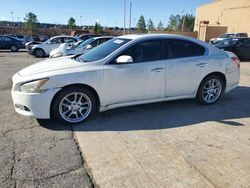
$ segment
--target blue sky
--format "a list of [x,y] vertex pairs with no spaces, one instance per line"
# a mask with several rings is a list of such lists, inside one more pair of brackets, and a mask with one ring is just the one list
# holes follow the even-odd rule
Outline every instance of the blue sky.
[[[0,13],[0,20],[12,20],[11,15],[12,10],[14,21],[18,21],[18,16],[21,22],[27,12],[34,12],[38,17],[39,22],[62,24],[66,24],[70,16],[76,19],[77,24],[81,24],[81,15],[82,17],[82,25],[93,25],[95,21],[99,21],[101,25],[108,26],[123,26],[123,14],[124,0],[1,0]],[[183,11],[189,13],[194,13],[197,6],[206,3],[213,1],[211,0],[131,0],[133,5],[132,10],[132,26],[134,26],[141,14],[143,15],[147,21],[150,17],[156,26],[160,20],[166,25],[171,14],[182,14]],[[127,10],[129,9],[129,0],[127,0]],[[128,10],[127,12],[127,26],[129,17]]]

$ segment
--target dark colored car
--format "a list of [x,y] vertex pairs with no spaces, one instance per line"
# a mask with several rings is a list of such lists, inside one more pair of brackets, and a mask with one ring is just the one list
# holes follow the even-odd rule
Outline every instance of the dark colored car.
[[219,42],[215,45],[216,47],[224,50],[227,51],[233,52],[238,58],[243,60],[246,59],[250,59],[250,38],[232,38],[230,39],[225,39]]
[[25,48],[24,42],[21,41],[13,37],[9,36],[0,35],[0,49],[9,49],[13,52],[15,52],[19,50],[20,49]]
[[92,34],[83,34],[77,37],[81,38],[80,39],[84,41],[90,38],[97,37],[101,36],[102,35]]

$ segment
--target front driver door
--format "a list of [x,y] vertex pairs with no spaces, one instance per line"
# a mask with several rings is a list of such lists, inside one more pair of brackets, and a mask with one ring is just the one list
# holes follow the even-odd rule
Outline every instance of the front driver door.
[[133,63],[123,64],[117,64],[115,60],[108,64],[104,65],[104,88],[105,106],[116,104],[134,102],[155,99],[163,98],[165,94],[165,60],[163,60],[163,55],[162,40],[152,40],[148,41],[144,41],[134,45],[118,55],[130,55],[133,59]]

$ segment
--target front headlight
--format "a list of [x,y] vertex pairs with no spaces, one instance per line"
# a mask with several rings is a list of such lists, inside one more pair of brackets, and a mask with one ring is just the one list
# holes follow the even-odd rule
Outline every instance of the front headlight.
[[47,77],[46,79],[42,79],[29,82],[25,83],[20,86],[20,90],[21,92],[32,93],[41,93],[47,91],[47,89],[41,89],[41,87],[49,80]]

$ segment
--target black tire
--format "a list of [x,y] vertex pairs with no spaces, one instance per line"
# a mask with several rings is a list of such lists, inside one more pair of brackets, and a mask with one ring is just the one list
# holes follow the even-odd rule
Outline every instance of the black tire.
[[[64,123],[71,124],[75,124],[84,122],[92,117],[96,114],[97,108],[97,104],[96,99],[92,92],[87,89],[80,87],[75,86],[73,87],[67,88],[62,90],[56,97],[52,105],[51,112],[52,118],[53,118]],[[63,99],[67,96],[74,92],[81,93],[82,93],[88,97],[91,103],[91,109],[89,113],[85,118],[80,121],[75,122],[69,121],[68,121],[61,115],[60,110],[60,104]]]
[[34,54],[37,58],[41,58],[45,56],[45,53],[43,49],[37,48],[39,49],[35,49]]
[[15,45],[12,45],[10,48],[11,52],[16,52],[20,49]]
[[[213,75],[209,76],[203,79],[200,85],[197,93],[196,98],[200,104],[206,105],[210,105],[216,103],[220,98],[224,91],[225,86],[223,82],[222,78],[216,75]],[[205,88],[204,88],[209,81],[211,81],[212,80],[217,80],[219,84],[220,82],[221,87],[220,91],[216,96],[214,101],[209,102],[204,99],[206,98],[203,93],[203,92]]]

